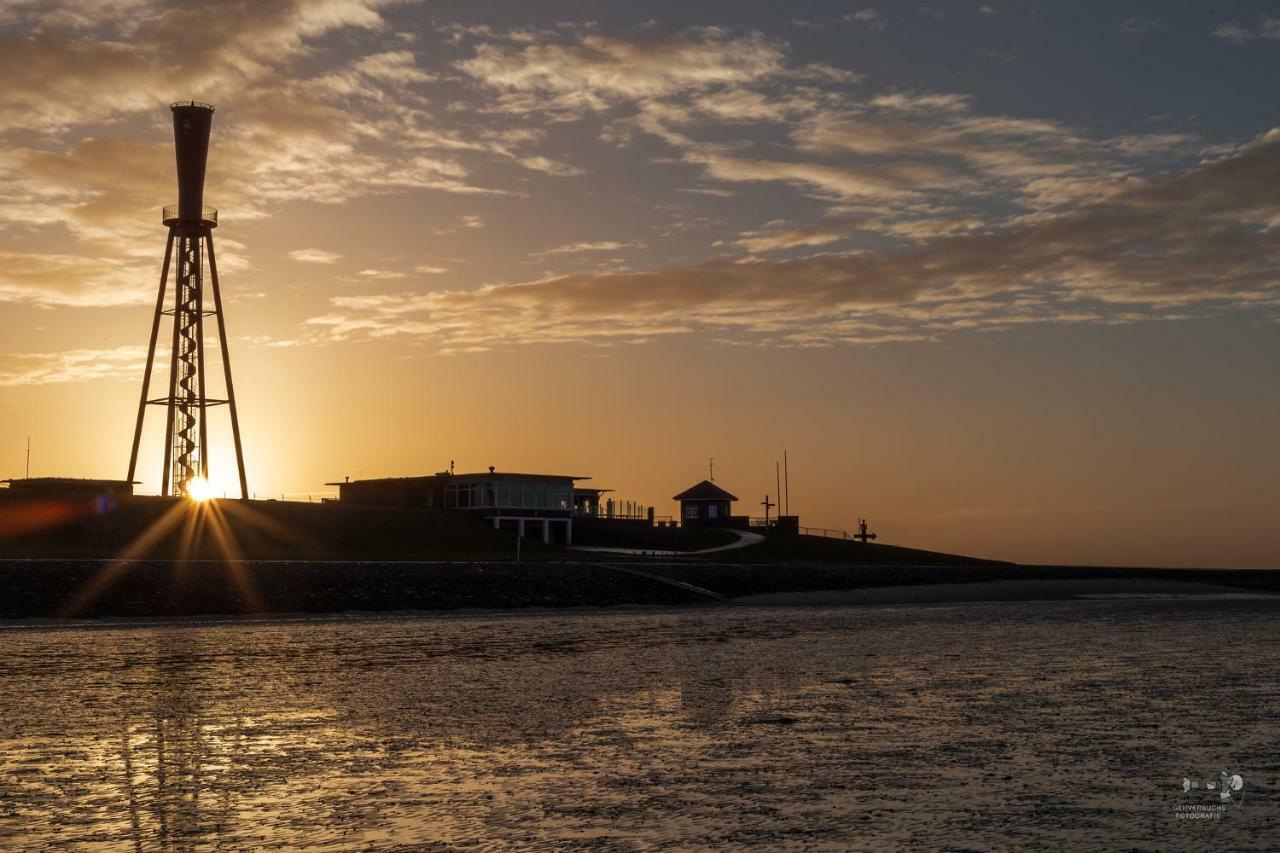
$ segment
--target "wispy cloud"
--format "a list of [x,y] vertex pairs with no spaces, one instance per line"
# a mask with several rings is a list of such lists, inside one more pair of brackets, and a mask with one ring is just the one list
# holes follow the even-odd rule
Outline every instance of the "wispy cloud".
[[653,32],[632,40],[588,33],[576,41],[509,46],[490,42],[477,46],[474,56],[458,63],[459,70],[499,93],[499,106],[515,113],[539,109],[576,113],[603,110],[619,102],[663,96],[720,85],[750,82],[782,71],[784,47],[759,33],[735,35],[722,28],[709,27],[674,33]]
[[561,245],[546,249],[531,256],[537,258],[544,258],[549,256],[590,252],[608,252],[647,247],[645,243],[633,240],[627,241],[608,240],[591,242],[585,241]]
[[0,386],[8,387],[55,384],[96,380],[125,379],[138,380],[145,366],[146,348],[141,346],[124,346],[105,349],[78,349],[60,352],[0,354]]
[[341,260],[343,256],[339,253],[315,248],[305,248],[291,251],[287,253],[288,257],[295,261],[304,263],[332,265]]
[[1237,43],[1243,43],[1260,39],[1280,42],[1280,17],[1269,17],[1257,19],[1251,22],[1225,22],[1214,29],[1213,34],[1220,39]]
[[153,265],[101,257],[0,251],[0,303],[25,303],[47,308],[62,307],[81,307],[98,308],[144,304],[154,299],[156,281],[148,281],[153,273]]
[[606,345],[698,331],[737,344],[828,346],[931,339],[960,330],[996,331],[1030,323],[1126,323],[1246,307],[1280,311],[1280,284],[1274,273],[1280,257],[1280,237],[1273,224],[1280,215],[1280,139],[1267,137],[1233,157],[1137,183],[1121,193],[1077,211],[1020,222],[994,233],[936,237],[911,248],[745,264],[719,260],[690,267],[644,272],[567,275],[514,285],[492,285],[472,291],[449,290],[334,298],[331,313],[310,320],[311,334],[329,340],[404,336],[427,339],[443,351],[522,344],[575,342]]
[[799,227],[788,227],[786,223],[770,223],[770,227],[764,229],[745,232],[733,242],[751,252],[764,253],[802,247],[823,246],[849,236],[851,228],[834,224],[823,224]]

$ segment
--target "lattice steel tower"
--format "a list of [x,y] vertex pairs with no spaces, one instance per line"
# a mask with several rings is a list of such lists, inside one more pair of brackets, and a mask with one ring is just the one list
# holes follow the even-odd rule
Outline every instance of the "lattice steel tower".
[[[187,495],[193,478],[208,478],[208,451],[207,408],[228,404],[242,498],[248,496],[226,333],[212,235],[217,223],[217,210],[203,206],[203,190],[213,106],[194,102],[172,104],[179,192],[177,205],[164,206],[162,220],[168,233],[127,478],[133,482],[146,406],[165,405],[167,412],[161,494]],[[225,377],[226,400],[206,396],[204,353],[204,317],[216,315]],[[162,315],[174,317],[170,363],[169,394],[163,398],[147,399]],[[177,267],[172,308],[165,310],[166,284],[176,244]],[[214,307],[211,312],[204,307],[204,259],[206,255]]]

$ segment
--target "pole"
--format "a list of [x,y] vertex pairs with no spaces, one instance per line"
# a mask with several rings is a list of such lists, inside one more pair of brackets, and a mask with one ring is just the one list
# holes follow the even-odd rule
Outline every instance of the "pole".
[[139,402],[135,431],[128,470],[127,480],[132,482],[135,476],[137,459],[149,387],[153,366],[159,328],[163,311],[163,303],[175,234],[175,230],[172,225],[169,230],[156,303],[156,308],[151,333],[143,384]]
[[781,497],[781,484],[780,467],[779,463],[775,459],[775,483],[776,491]]
[[784,456],[783,465],[785,494],[784,501],[786,514],[790,516],[789,503],[789,471],[787,459],[787,452],[784,448]]
[[25,475],[27,479],[30,479],[30,458],[31,448],[30,435],[27,439],[26,462]]
[[242,452],[242,447],[228,349],[228,345],[211,231],[205,231],[216,314],[218,321],[219,333],[231,422],[241,490],[241,500],[249,497]]

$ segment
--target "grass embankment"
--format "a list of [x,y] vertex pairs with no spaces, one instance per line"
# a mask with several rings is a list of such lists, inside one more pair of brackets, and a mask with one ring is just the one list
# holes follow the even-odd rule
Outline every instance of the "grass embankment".
[[50,560],[0,562],[0,619],[205,616],[280,613],[325,613],[427,610],[594,607],[625,605],[679,605],[704,602],[704,597],[667,584],[588,563],[550,563],[278,562]]
[[[334,560],[513,560],[517,546],[513,532],[497,531],[475,515],[440,510],[407,508],[375,508],[274,501],[217,501],[199,505],[173,499],[139,497],[125,500],[108,512],[94,513],[91,502],[37,505],[8,501],[0,502],[0,517],[6,521],[9,532],[0,537],[0,557],[129,557],[160,559],[220,559],[229,555],[258,560],[289,559]],[[525,539],[521,548],[523,559],[537,559],[557,555],[560,551]]]
[[738,537],[730,531],[722,528],[702,527],[650,527],[642,524],[610,525],[593,522],[589,520],[579,520],[574,523],[574,545],[663,551],[693,551],[726,545],[736,541]]
[[744,548],[704,555],[698,559],[709,561],[731,561],[737,563],[774,563],[792,565],[932,565],[947,566],[1009,564],[991,560],[895,546],[801,535],[768,537],[759,544]]

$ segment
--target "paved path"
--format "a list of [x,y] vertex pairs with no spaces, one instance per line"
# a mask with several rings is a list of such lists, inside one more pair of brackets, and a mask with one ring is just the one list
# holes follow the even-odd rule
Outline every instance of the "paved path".
[[700,555],[732,550],[750,546],[760,543],[765,538],[760,534],[748,531],[732,530],[730,532],[739,537],[737,541],[725,545],[693,551],[682,551],[611,547],[581,546],[570,546],[571,549],[596,553],[662,557]]

